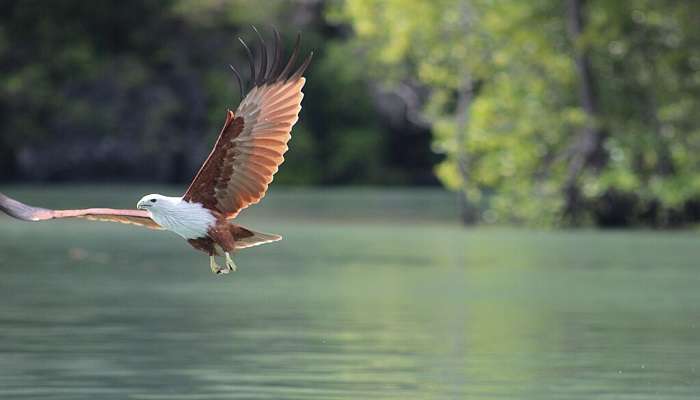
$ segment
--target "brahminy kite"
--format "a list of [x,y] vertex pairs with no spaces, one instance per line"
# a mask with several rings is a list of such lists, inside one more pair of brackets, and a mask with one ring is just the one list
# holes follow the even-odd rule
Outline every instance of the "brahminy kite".
[[[268,66],[268,49],[261,35],[254,29],[260,43],[258,62],[254,61],[252,52],[243,40],[239,39],[248,57],[252,86],[245,96],[239,72],[231,65],[240,89],[242,99],[235,112],[228,109],[224,125],[211,152],[182,197],[171,197],[155,194],[144,195],[138,202],[135,210],[96,208],[65,210],[54,210],[29,206],[0,193],[0,209],[12,217],[27,221],[39,221],[61,218],[80,218],[138,225],[153,229],[169,230],[184,238],[192,247],[209,255],[211,270],[218,275],[237,270],[230,253],[238,250],[281,240],[279,235],[256,232],[232,222],[241,210],[261,200],[284,158],[292,128],[298,119],[303,95],[302,91],[305,81],[303,74],[312,59],[312,52],[295,69],[300,43],[300,34],[288,60],[284,63],[279,33],[273,29],[274,42]],[[225,255],[225,267],[218,266],[214,257]]]

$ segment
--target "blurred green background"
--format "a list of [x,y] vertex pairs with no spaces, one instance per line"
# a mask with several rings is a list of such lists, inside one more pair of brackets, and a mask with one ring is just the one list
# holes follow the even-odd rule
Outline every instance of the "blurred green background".
[[544,226],[687,226],[700,220],[700,96],[700,3],[691,1],[516,0],[356,1],[269,1],[265,2],[212,0],[124,1],[2,1],[0,9],[0,182],[155,182],[187,184],[209,151],[227,110],[240,100],[228,63],[246,72],[244,55],[235,38],[239,35],[253,41],[252,23],[270,35],[270,26],[278,27],[289,46],[297,30],[304,33],[303,51],[314,50],[300,122],[296,125],[287,162],[276,177],[277,185],[330,186],[442,186],[456,192],[462,222]]

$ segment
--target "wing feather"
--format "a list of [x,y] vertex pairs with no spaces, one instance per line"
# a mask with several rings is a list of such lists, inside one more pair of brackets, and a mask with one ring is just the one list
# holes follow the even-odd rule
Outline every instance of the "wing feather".
[[[293,67],[294,59],[299,51],[299,36],[291,57],[282,71],[278,71],[282,63],[277,34],[275,30],[274,48],[270,53],[272,58],[267,69],[267,59],[261,59],[257,69],[254,60],[250,57],[253,87],[243,99],[235,112],[228,111],[224,125],[213,149],[183,196],[183,200],[202,203],[206,207],[217,211],[232,219],[243,209],[260,201],[264,196],[288,149],[292,126],[297,122],[303,96],[302,89],[306,80],[302,76],[311,59],[310,54],[295,71]],[[262,47],[261,57],[266,57],[267,51]],[[247,54],[250,48],[242,41]],[[264,46],[264,41],[259,36],[259,42]]]
[[53,219],[70,218],[81,218],[94,221],[116,222],[141,226],[153,229],[164,229],[150,218],[146,210],[133,210],[102,208],[74,209],[75,210],[54,210],[30,206],[0,193],[0,210],[12,217],[26,221],[41,221]]

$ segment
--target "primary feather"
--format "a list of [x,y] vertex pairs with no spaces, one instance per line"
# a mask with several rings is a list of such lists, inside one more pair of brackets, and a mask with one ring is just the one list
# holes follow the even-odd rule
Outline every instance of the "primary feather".
[[183,197],[186,201],[202,203],[206,207],[222,214],[227,218],[233,218],[243,209],[261,200],[284,158],[293,125],[297,122],[303,96],[302,90],[305,80],[302,76],[312,57],[312,52],[299,67],[294,69],[294,62],[299,51],[300,35],[285,67],[280,70],[282,53],[279,47],[279,34],[275,31],[273,58],[269,69],[264,41],[260,36],[261,58],[257,71],[249,47],[241,40],[250,60],[252,88],[242,100],[235,112],[228,110],[224,125],[213,149]]

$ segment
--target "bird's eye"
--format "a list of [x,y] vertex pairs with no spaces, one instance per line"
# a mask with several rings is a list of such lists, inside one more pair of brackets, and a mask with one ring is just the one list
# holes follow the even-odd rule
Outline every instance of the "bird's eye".
[[156,203],[157,200],[155,199],[151,199],[150,202],[152,203]]

